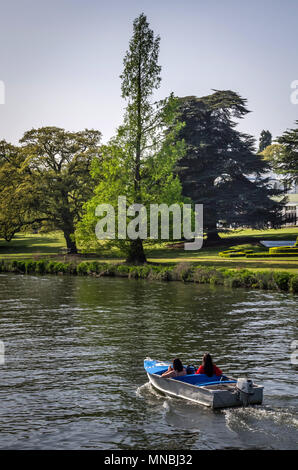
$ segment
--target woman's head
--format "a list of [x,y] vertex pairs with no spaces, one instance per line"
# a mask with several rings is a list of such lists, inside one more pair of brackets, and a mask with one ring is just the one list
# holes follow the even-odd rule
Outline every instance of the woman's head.
[[183,365],[180,359],[178,358],[177,358],[173,360],[173,369],[178,372],[181,372],[183,369]]
[[209,377],[213,376],[214,373],[213,368],[213,363],[211,355],[209,353],[205,353],[203,357],[202,364],[204,368],[204,373]]

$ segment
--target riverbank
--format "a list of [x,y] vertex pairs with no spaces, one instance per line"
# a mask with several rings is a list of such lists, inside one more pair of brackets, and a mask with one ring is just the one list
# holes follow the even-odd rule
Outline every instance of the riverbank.
[[175,281],[190,282],[202,284],[220,285],[235,288],[239,287],[280,291],[298,293],[298,275],[289,272],[281,271],[266,271],[243,269],[233,269],[219,268],[204,266],[196,266],[190,263],[181,263],[174,265],[166,265],[149,263],[141,266],[130,265],[123,263],[104,263],[96,261],[68,262],[56,261],[44,259],[35,260],[31,259],[27,260],[2,260],[0,262],[0,272],[5,273],[30,274],[37,274],[41,275],[48,274],[62,275],[123,277],[130,279],[140,279],[166,281]]
[[[223,258],[218,254],[222,251],[231,249],[242,250],[252,250],[261,254],[269,251],[259,242],[263,240],[296,240],[298,232],[298,227],[289,227],[281,229],[262,230],[231,230],[226,233],[220,233],[221,239],[216,245],[209,246],[203,245],[202,249],[195,251],[185,251],[182,243],[169,243],[165,242],[161,244],[149,245],[145,249],[148,262],[167,266],[186,262],[206,267],[215,268],[261,270],[273,270],[289,272],[293,274],[298,274],[298,259],[292,257],[270,258]],[[66,254],[66,247],[62,232],[52,232],[35,234],[19,233],[8,243],[0,239],[0,259],[12,260],[17,259],[21,260],[28,259],[50,259],[56,261],[71,262],[95,260],[101,263],[124,263],[123,255],[117,247],[112,247],[103,242],[99,245],[97,253],[88,253],[82,252],[78,257],[71,257]]]

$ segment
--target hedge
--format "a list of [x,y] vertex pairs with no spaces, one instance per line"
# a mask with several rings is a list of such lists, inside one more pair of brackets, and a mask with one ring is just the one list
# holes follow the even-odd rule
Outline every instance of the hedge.
[[268,289],[282,291],[288,291],[294,293],[298,293],[298,275],[283,271],[256,271],[245,269],[232,270],[232,269],[201,266],[195,266],[189,263],[180,263],[174,266],[154,265],[147,264],[138,266],[124,264],[102,263],[95,261],[89,262],[85,261],[78,264],[66,263],[44,260],[0,260],[0,272],[10,272],[22,274],[50,274],[63,275],[68,274],[84,276],[90,275],[98,277],[103,276],[113,276],[139,279],[192,282],[201,284],[222,285],[228,287],[238,287],[264,289]]
[[269,252],[270,254],[281,253],[296,254],[297,257],[298,255],[298,246],[284,246],[280,247],[273,247],[269,248]]
[[280,258],[284,257],[289,258],[294,257],[298,257],[298,253],[271,253],[263,252],[265,253],[260,252],[258,253],[248,254],[247,253],[246,258]]
[[[219,252],[219,256],[227,258],[245,257],[248,258],[269,258],[292,257],[298,257],[298,248],[290,247],[275,247],[269,249],[269,252],[253,252],[253,250],[249,250],[237,251],[228,250],[221,252]],[[281,248],[287,248],[287,250],[279,250]],[[275,251],[270,251],[275,249],[276,248],[278,249]]]

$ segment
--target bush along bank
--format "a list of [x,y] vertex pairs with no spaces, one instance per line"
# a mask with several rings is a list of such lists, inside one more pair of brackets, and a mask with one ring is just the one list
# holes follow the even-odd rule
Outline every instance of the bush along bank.
[[195,266],[189,263],[181,263],[174,266],[170,266],[147,264],[139,266],[123,264],[103,263],[96,261],[84,261],[79,264],[45,260],[0,260],[0,272],[8,272],[22,274],[52,274],[61,275],[66,274],[84,276],[90,275],[99,277],[104,276],[114,276],[138,279],[193,282],[203,284],[220,285],[228,287],[240,287],[282,291],[287,292],[298,293],[298,275],[283,271],[256,271],[244,269],[238,269],[234,270],[230,269],[199,266]]

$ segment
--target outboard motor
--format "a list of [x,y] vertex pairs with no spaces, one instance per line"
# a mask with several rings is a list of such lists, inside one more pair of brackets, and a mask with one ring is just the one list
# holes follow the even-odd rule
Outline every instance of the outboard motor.
[[249,403],[249,395],[250,395],[254,394],[253,387],[253,381],[250,379],[242,378],[238,378],[237,381],[236,388],[237,388],[239,392],[240,398],[244,406],[247,406]]

